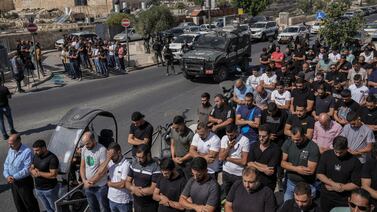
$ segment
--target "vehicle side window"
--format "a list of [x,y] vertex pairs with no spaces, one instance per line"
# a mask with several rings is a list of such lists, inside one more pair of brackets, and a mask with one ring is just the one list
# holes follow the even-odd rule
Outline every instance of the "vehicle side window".
[[304,27],[300,27],[300,31],[303,32],[307,29]]

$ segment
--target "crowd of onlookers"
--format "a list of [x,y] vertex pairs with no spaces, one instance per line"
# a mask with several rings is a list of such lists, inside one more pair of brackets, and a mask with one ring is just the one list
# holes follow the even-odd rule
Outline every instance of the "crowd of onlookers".
[[[95,134],[89,131],[83,133],[80,166],[80,177],[91,211],[181,211],[185,210],[203,212],[220,211],[222,207],[227,212],[270,212],[321,211],[326,212],[353,211],[374,211],[377,200],[377,147],[375,140],[377,129],[377,52],[371,44],[359,49],[329,49],[316,42],[311,49],[304,41],[290,45],[283,53],[277,45],[270,53],[266,48],[260,57],[261,66],[252,67],[252,74],[245,80],[236,80],[232,99],[228,100],[220,93],[211,98],[209,93],[204,92],[197,110],[198,122],[195,129],[190,129],[182,116],[176,116],[172,121],[170,136],[170,156],[156,161],[151,154],[153,127],[140,112],[134,112],[131,117],[132,123],[129,130],[128,142],[132,147],[132,161],[123,156],[120,144],[112,143],[105,147],[97,141]],[[33,177],[35,182],[35,193],[48,211],[55,211],[53,202],[57,199],[57,177],[59,162],[52,152],[47,151],[45,141],[39,140],[33,144],[33,151],[21,143],[21,136],[12,133],[8,141],[10,148],[4,166],[4,175],[11,187],[14,200],[18,211],[39,211],[38,204],[33,193]],[[79,51],[83,43],[75,39],[70,45],[73,53]],[[283,191],[283,201],[279,201],[274,191]],[[78,60],[86,61],[93,57],[76,56]],[[88,42],[90,49],[97,48]]]

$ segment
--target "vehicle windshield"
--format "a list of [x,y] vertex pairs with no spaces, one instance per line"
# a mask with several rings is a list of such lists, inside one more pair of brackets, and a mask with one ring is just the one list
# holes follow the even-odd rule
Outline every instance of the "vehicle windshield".
[[195,48],[215,49],[225,50],[226,40],[224,37],[219,37],[221,36],[216,37],[210,36],[202,36],[202,37],[198,39],[198,40],[194,45]]
[[178,36],[176,40],[174,40],[174,43],[182,43],[186,42],[187,43],[191,43],[193,41],[194,37],[193,36],[185,35],[181,36],[183,35],[179,36]]
[[298,32],[299,28],[293,27],[290,27],[286,28],[283,32],[289,33],[293,33]]
[[256,24],[255,24],[251,27],[254,28],[265,28],[266,24],[264,23],[258,23]]

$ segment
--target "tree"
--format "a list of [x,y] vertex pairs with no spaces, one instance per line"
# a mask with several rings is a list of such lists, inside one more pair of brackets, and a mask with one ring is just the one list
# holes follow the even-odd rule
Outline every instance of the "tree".
[[237,7],[239,8],[243,8],[247,13],[253,16],[259,15],[257,14],[261,12],[271,3],[270,0],[239,0],[237,3]]
[[323,27],[320,31],[320,36],[322,36],[327,45],[333,48],[340,48],[344,46],[353,42],[355,36],[359,30],[361,30],[363,23],[362,17],[356,16],[350,19],[341,18],[342,16],[348,8],[347,4],[343,2],[333,2],[328,5],[326,10],[326,18],[323,22]]
[[110,26],[122,25],[121,24],[121,20],[126,18],[130,20],[132,22],[130,23],[135,23],[135,17],[132,15],[124,13],[114,13],[109,16],[108,17],[106,21],[106,23]]
[[168,8],[164,6],[154,6],[149,9],[140,13],[136,26],[136,31],[142,35],[145,36],[154,34],[168,29],[172,27],[174,23],[174,18],[172,14]]
[[178,9],[182,9],[180,10],[185,9],[186,9],[186,5],[182,2],[178,2],[177,4],[176,2],[175,8]]

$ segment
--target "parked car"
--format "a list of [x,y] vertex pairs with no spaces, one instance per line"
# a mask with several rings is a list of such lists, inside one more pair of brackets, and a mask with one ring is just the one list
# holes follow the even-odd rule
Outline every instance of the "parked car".
[[174,60],[179,60],[181,59],[183,54],[183,50],[182,48],[185,42],[187,44],[190,49],[196,40],[197,41],[201,35],[202,34],[192,33],[186,33],[177,37],[173,42],[169,44],[169,47],[173,53]]
[[198,32],[201,30],[200,26],[187,26],[189,27],[185,27],[183,31],[185,32],[183,33]]
[[134,28],[129,28],[128,31],[128,37],[126,33],[127,32],[118,33],[120,34],[115,35],[113,39],[116,41],[123,42],[129,41],[133,41],[142,40],[143,38],[143,36],[137,33]]
[[251,26],[250,29],[251,33],[251,37],[252,39],[263,40],[263,41],[268,39],[266,38],[272,37],[276,38],[278,34],[278,26],[276,22],[274,21],[265,21],[261,22],[258,22]]
[[197,26],[195,23],[191,22],[184,22],[180,23],[177,27],[184,28],[191,26]]
[[363,15],[366,16],[370,15],[369,9],[367,8],[361,8],[359,9],[363,11]]
[[216,29],[217,28],[216,25],[212,24],[211,25],[209,24],[203,24],[201,25],[200,26],[200,31],[207,31],[211,29]]
[[254,16],[252,17],[246,22],[251,26],[256,23],[259,22],[267,21],[268,20],[266,16]]
[[161,32],[160,35],[162,38],[168,38],[175,39],[180,35],[184,33],[184,29],[180,27],[177,27]]
[[371,35],[377,32],[377,23],[375,22],[371,23],[367,23],[364,28],[364,31],[368,33],[370,35]]
[[243,35],[248,35],[249,37],[251,36],[251,32],[250,28],[248,24],[242,24],[238,25],[228,25],[222,28],[222,31],[227,32],[238,33],[236,34]]
[[[89,39],[96,38],[98,37],[96,33],[87,31],[80,31],[82,32],[77,32],[69,34],[71,36],[76,36],[80,38],[86,38],[84,39],[91,38]],[[60,49],[63,47],[64,43],[64,38],[60,39],[55,42],[55,48]]]
[[311,26],[310,31],[311,34],[315,34],[319,33],[320,29],[323,28],[323,27],[320,22],[317,22],[315,23]]
[[211,25],[213,25],[218,28],[220,28],[224,27],[224,19],[223,18],[219,18],[217,19],[214,21],[213,21]]
[[290,26],[286,28],[278,35],[277,39],[278,43],[287,43],[291,41],[296,39],[297,37],[301,37],[303,38],[307,36],[308,36],[309,32],[307,28],[304,26]]

